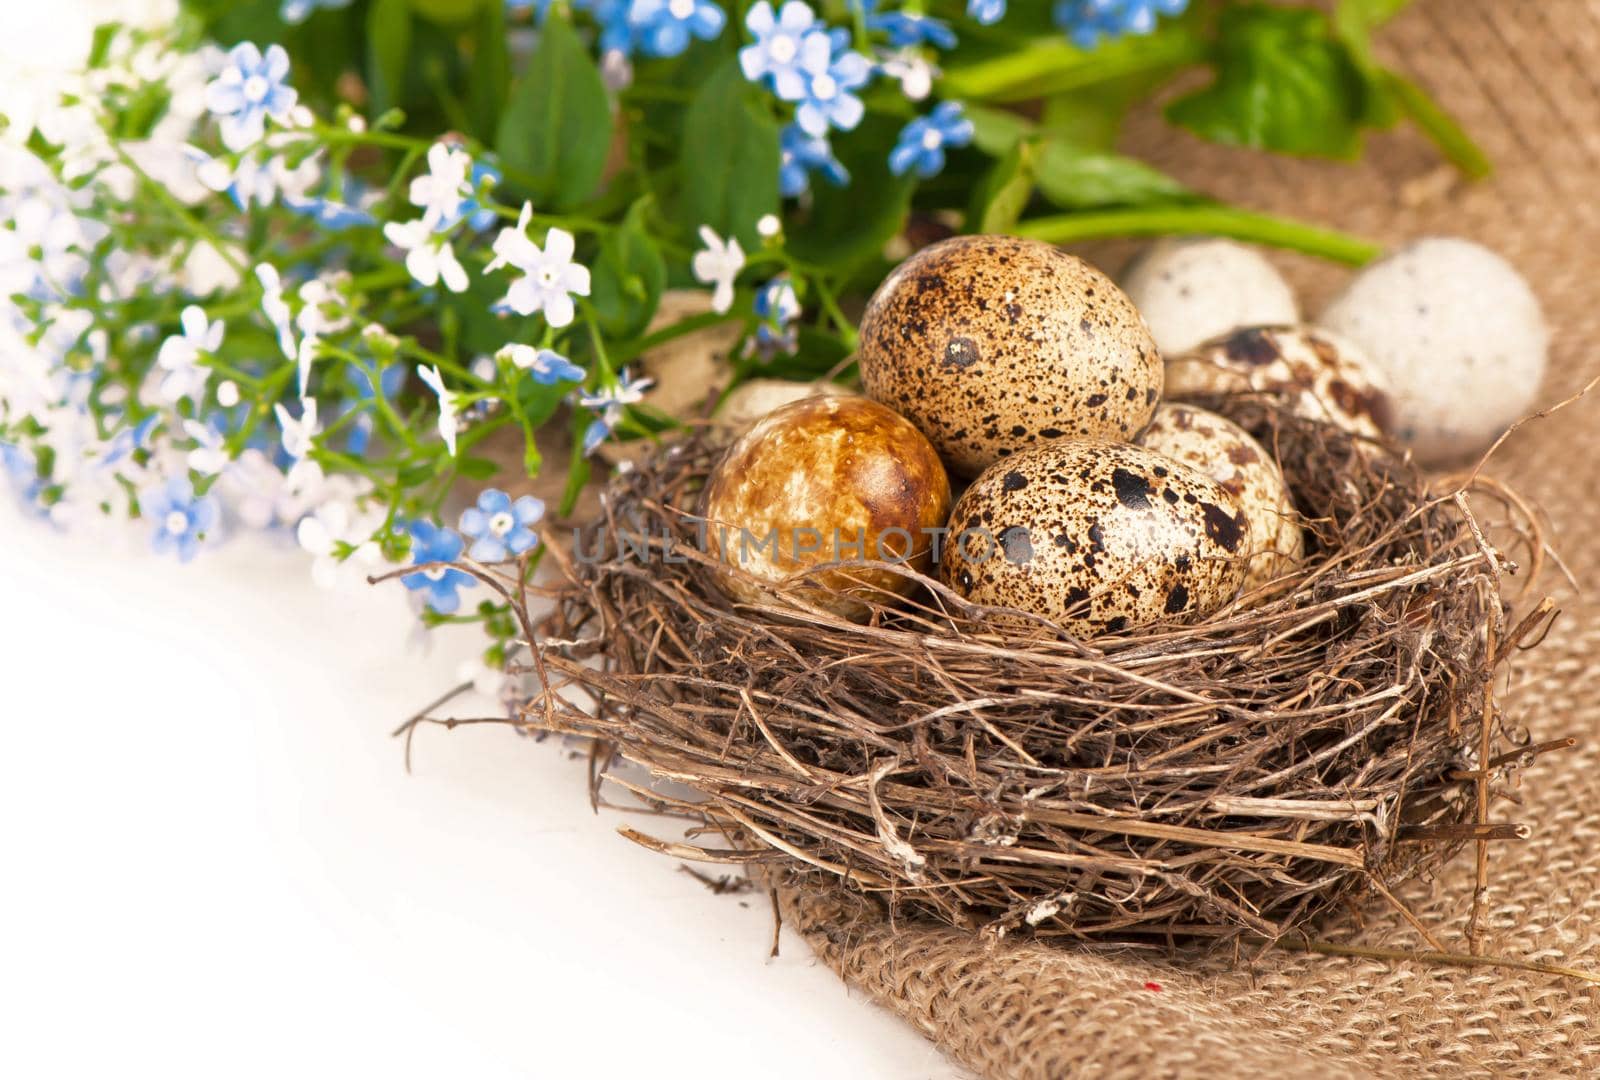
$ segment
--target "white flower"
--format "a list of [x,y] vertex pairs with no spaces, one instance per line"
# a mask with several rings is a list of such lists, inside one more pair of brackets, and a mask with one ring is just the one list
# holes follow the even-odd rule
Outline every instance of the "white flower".
[[262,263],[255,268],[256,275],[263,289],[262,309],[277,332],[279,346],[286,358],[297,359],[297,351],[294,339],[290,308],[285,300],[279,273],[273,265]]
[[762,216],[757,223],[758,234],[764,238],[769,239],[777,237],[782,231],[782,223],[777,215],[768,213]]
[[894,52],[886,51],[880,54],[880,68],[886,75],[900,82],[903,94],[912,101],[923,101],[931,92],[932,84],[939,72],[915,47],[906,47]]
[[185,419],[182,424],[185,433],[198,444],[196,448],[188,452],[186,461],[189,468],[204,476],[219,475],[228,465],[230,460],[220,433],[210,426],[191,419]]
[[446,288],[455,293],[464,292],[468,286],[468,276],[456,256],[446,234],[435,233],[428,220],[424,218],[401,224],[392,222],[385,225],[384,234],[389,241],[407,253],[405,264],[412,277],[424,287],[433,287],[442,280]]
[[438,422],[438,430],[448,449],[451,456],[455,456],[457,444],[456,440],[459,428],[459,405],[457,395],[446,389],[440,372],[437,366],[427,367],[419,364],[416,369],[419,377],[432,389],[439,399],[440,416]]
[[320,356],[320,338],[314,334],[307,334],[300,341],[296,357],[298,392],[303,399],[308,396],[309,380],[313,364]]
[[516,229],[503,229],[494,242],[495,257],[486,269],[493,270],[508,264],[521,271],[523,275],[510,286],[505,301],[505,305],[522,316],[542,312],[550,327],[559,328],[569,325],[575,317],[575,308],[571,294],[589,296],[591,280],[588,268],[571,261],[576,247],[573,235],[559,228],[550,228],[543,250],[526,236],[525,230],[531,218],[531,205],[525,204]]
[[[377,567],[382,561],[381,547],[373,538],[383,524],[384,514],[380,511],[358,509],[356,497],[335,496],[327,499],[300,520],[296,528],[296,538],[301,547],[313,555],[312,578],[319,587],[332,589],[349,570],[363,571]],[[342,545],[354,549],[342,560],[337,553]]]
[[157,365],[167,373],[160,383],[160,395],[164,401],[175,402],[185,397],[192,397],[204,388],[209,372],[197,363],[202,355],[214,353],[221,345],[225,329],[222,321],[208,322],[205,312],[199,306],[189,305],[182,311],[180,319],[182,332],[166,339],[158,352]]
[[241,397],[238,385],[232,380],[223,380],[216,389],[216,399],[218,404],[225,408],[232,408],[240,403]]
[[697,280],[714,286],[712,301],[713,311],[724,314],[731,308],[734,297],[734,281],[745,264],[745,255],[736,237],[731,237],[724,243],[709,226],[702,225],[698,232],[706,248],[695,253],[692,259],[692,271]]
[[305,458],[314,448],[314,440],[318,430],[318,401],[314,398],[305,398],[301,400],[302,416],[296,421],[281,403],[273,407],[281,428],[283,445],[286,453],[291,457],[297,459]]
[[451,222],[458,216],[461,205],[472,194],[470,180],[472,160],[467,151],[441,142],[430,147],[427,157],[429,172],[414,179],[410,185],[409,198],[412,204],[422,209],[425,228],[430,230]]

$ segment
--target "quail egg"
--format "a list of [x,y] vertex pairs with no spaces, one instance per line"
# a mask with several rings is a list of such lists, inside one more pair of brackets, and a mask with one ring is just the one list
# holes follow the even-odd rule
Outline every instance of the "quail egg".
[[1298,323],[1300,317],[1297,302],[1291,287],[1267,259],[1255,250],[1224,238],[1167,238],[1149,247],[1128,266],[1121,278],[1122,287],[1143,316],[1162,355],[1173,357],[1239,327]]
[[1246,327],[1211,341],[1197,349],[1166,362],[1166,390],[1168,398],[1179,401],[1198,395],[1251,391],[1277,398],[1299,415],[1337,425],[1357,435],[1380,440],[1391,431],[1389,382],[1362,350],[1344,338],[1321,329],[1302,326]]
[[779,379],[755,378],[741,383],[729,392],[717,407],[713,418],[716,429],[728,437],[735,437],[747,430],[757,421],[775,409],[791,402],[820,394],[852,394],[850,390],[835,383],[805,382]]
[[1467,240],[1429,237],[1361,271],[1321,316],[1319,322],[1363,347],[1392,386],[1396,437],[1427,465],[1450,465],[1483,450],[1514,422],[1533,410],[1547,363],[1549,333],[1539,302],[1520,274],[1499,255]]
[[[702,505],[707,550],[719,556],[721,584],[737,600],[761,602],[764,583],[779,584],[812,566],[868,560],[906,564],[923,573],[930,569],[932,549],[950,509],[950,487],[937,452],[914,425],[885,406],[858,396],[820,395],[789,403],[766,415],[731,445],[708,478]],[[845,565],[816,574],[809,579],[829,590],[809,597],[820,606],[849,618],[862,618],[869,612],[861,597],[883,602],[915,588],[912,579],[883,568]]]
[[1209,476],[1234,496],[1250,521],[1249,569],[1243,586],[1246,592],[1291,572],[1304,555],[1304,538],[1282,471],[1267,450],[1239,425],[1215,413],[1190,405],[1163,403],[1136,444],[1160,453]]
[[902,413],[924,431],[954,471],[971,476],[997,460],[1051,439],[1075,436],[1127,440],[1146,424],[1162,392],[1161,358],[1139,313],[1116,285],[1094,267],[1045,243],[1003,236],[960,236],[937,243],[908,258],[884,281],[867,305],[860,328],[859,365],[866,394]]
[[1252,541],[1248,516],[1225,487],[1197,470],[1145,447],[1073,438],[1030,448],[988,468],[958,499],[942,544],[940,579],[962,597],[979,604],[1013,608],[1052,619],[1079,637],[1135,629],[1164,619],[1204,616],[1232,600],[1245,578]]

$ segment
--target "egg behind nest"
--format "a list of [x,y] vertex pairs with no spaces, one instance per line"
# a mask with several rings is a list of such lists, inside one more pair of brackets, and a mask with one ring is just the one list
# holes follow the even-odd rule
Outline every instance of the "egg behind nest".
[[907,564],[922,573],[930,569],[932,545],[949,512],[950,486],[938,454],[914,425],[883,405],[861,397],[825,394],[797,400],[768,414],[731,445],[709,476],[702,500],[709,551],[719,557],[721,586],[732,598],[750,602],[771,602],[767,587],[783,585],[810,568],[837,561],[847,564],[807,578],[823,588],[806,599],[848,618],[862,618],[870,611],[864,599],[885,602],[913,591],[914,581],[890,569],[847,565],[865,560]]

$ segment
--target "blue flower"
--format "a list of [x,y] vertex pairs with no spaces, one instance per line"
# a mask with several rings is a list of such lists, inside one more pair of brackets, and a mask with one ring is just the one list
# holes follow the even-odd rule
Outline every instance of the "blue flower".
[[809,190],[811,172],[819,172],[832,184],[843,187],[849,183],[849,173],[834,155],[827,138],[809,136],[796,125],[791,124],[783,128],[780,137],[780,189],[783,197],[796,197]]
[[846,131],[855,128],[864,114],[864,105],[854,91],[866,85],[874,68],[868,58],[850,49],[848,31],[838,30],[828,34],[830,45],[828,61],[824,66],[810,48],[803,48],[802,66],[806,77],[804,93],[796,112],[796,121],[806,133],[815,137],[825,136],[831,127]]
[[798,345],[798,334],[792,324],[799,316],[802,310],[791,280],[784,274],[767,281],[757,293],[753,302],[753,310],[760,321],[757,325],[755,343],[757,351],[765,358],[779,352],[793,352]]
[[958,38],[944,21],[923,15],[898,11],[875,13],[876,0],[862,0],[863,8],[867,12],[866,25],[868,29],[887,33],[891,45],[902,48],[926,43],[943,50],[955,48]]
[[313,219],[330,231],[336,232],[352,228],[376,225],[376,218],[370,212],[351,205],[323,198],[311,197],[301,198],[286,195],[283,199],[284,206],[293,212]]
[[584,433],[584,454],[592,453],[608,437],[624,417],[626,408],[643,400],[644,391],[654,382],[649,377],[630,378],[627,369],[622,369],[618,384],[602,387],[594,392],[581,395],[578,404],[597,413]]
[[[438,614],[452,614],[460,608],[458,589],[475,586],[476,581],[470,574],[447,565],[433,565],[426,569],[405,575],[400,579],[406,588],[413,591],[424,591],[426,605]],[[413,565],[446,564],[455,562],[462,554],[464,543],[460,535],[452,530],[419,520],[410,525]]]
[[942,170],[945,164],[945,148],[965,146],[973,140],[973,123],[964,116],[959,102],[947,101],[936,107],[929,115],[912,120],[902,131],[889,157],[890,172],[898,176],[913,170],[922,178],[932,177]]
[[769,0],[758,0],[746,16],[745,26],[757,40],[739,51],[739,61],[745,77],[754,83],[768,78],[775,93],[783,100],[796,101],[804,97],[805,81],[802,66],[805,50],[820,54],[812,59],[825,69],[832,50],[827,35],[812,33],[817,21],[810,5],[798,0],[787,0],[775,17]]
[[242,150],[261,140],[265,132],[265,120],[269,117],[281,123],[286,122],[297,100],[297,92],[284,83],[290,68],[288,55],[280,45],[271,45],[264,55],[252,42],[241,42],[228,53],[227,64],[215,80],[207,85],[205,95],[207,108],[219,117],[223,142],[230,150]]
[[722,9],[710,0],[631,0],[628,10],[627,19],[639,49],[648,56],[665,57],[677,56],[686,50],[692,37],[710,41],[719,36],[727,20]]
[[474,541],[468,553],[472,559],[485,563],[501,562],[525,552],[539,543],[539,538],[530,528],[544,517],[545,504],[533,496],[522,496],[514,501],[503,491],[490,488],[481,493],[475,506],[463,512],[460,519],[460,531]]
[[472,193],[463,200],[458,208],[454,219],[447,224],[442,222],[438,227],[441,232],[453,225],[456,221],[465,219],[472,230],[482,232],[496,223],[498,216],[493,208],[483,202],[482,193],[497,186],[503,179],[501,171],[492,165],[478,160],[472,166],[469,181]]
[[349,6],[353,0],[282,0],[280,7],[280,17],[285,24],[296,25],[304,22],[317,9],[341,9]]
[[1189,0],[1057,0],[1053,12],[1055,23],[1066,32],[1077,47],[1087,50],[1095,48],[1104,40],[1111,40],[1127,34],[1148,34],[1154,30],[1159,15],[1179,15],[1187,8]]
[[156,525],[152,540],[153,549],[159,554],[176,553],[180,561],[187,562],[192,558],[208,531],[216,525],[219,515],[217,503],[211,496],[197,498],[192,484],[186,475],[172,477],[165,485],[150,488],[138,494],[139,513]]
[[33,504],[43,486],[38,473],[37,460],[31,452],[8,442],[0,441],[0,472],[10,477],[17,495],[24,504]]
[[1005,16],[1007,8],[1007,0],[968,0],[967,15],[981,25],[992,25],[1000,21]]
[[518,368],[529,372],[536,383],[547,386],[562,382],[583,382],[587,374],[585,369],[573,363],[565,357],[549,349],[539,349],[523,344],[512,344],[504,347],[496,354],[497,358],[509,360]]

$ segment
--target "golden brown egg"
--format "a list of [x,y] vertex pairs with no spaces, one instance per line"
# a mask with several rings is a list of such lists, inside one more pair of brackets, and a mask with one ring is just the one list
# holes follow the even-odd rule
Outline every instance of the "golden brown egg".
[[1162,404],[1136,444],[1165,455],[1212,478],[1233,495],[1251,522],[1249,570],[1243,588],[1250,590],[1293,571],[1305,552],[1302,530],[1281,470],[1266,449],[1240,426],[1222,416],[1199,407],[1168,402]]
[[742,382],[727,394],[716,408],[713,418],[713,427],[719,436],[730,440],[744,433],[760,419],[776,409],[791,402],[821,394],[850,395],[854,392],[838,384],[829,382],[806,382],[776,379],[756,378]]
[[1052,619],[1080,637],[1135,629],[1165,619],[1206,615],[1231,600],[1244,580],[1250,543],[1250,519],[1220,484],[1188,466],[1139,446],[1086,440],[1061,440],[1021,452],[988,468],[962,495],[952,513],[941,554],[940,579],[964,598],[979,604],[1013,608]]
[[1166,397],[1180,401],[1199,395],[1252,392],[1275,398],[1299,415],[1337,425],[1357,435],[1377,439],[1389,434],[1391,412],[1389,386],[1382,372],[1351,342],[1327,331],[1306,326],[1250,327],[1220,337],[1189,353],[1166,361]]
[[[862,397],[823,395],[797,400],[768,414],[732,444],[709,478],[702,503],[710,551],[721,553],[723,588],[736,599],[757,602],[764,598],[760,582],[779,583],[806,568],[837,561],[905,562],[923,573],[929,569],[933,544],[949,512],[951,488],[936,451],[916,427],[887,407]],[[811,600],[851,619],[863,617],[868,609],[850,596],[869,596],[879,601],[911,591],[910,580],[884,568],[842,567],[809,578],[841,596],[812,595]]]
[[1118,287],[1094,267],[1045,243],[1001,236],[963,236],[937,243],[908,258],[883,282],[869,303],[860,327],[859,364],[866,394],[898,410],[926,433],[954,471],[971,476],[997,460],[1051,439],[1076,436],[1129,440],[1146,424],[1162,392],[1162,361],[1141,316]]

